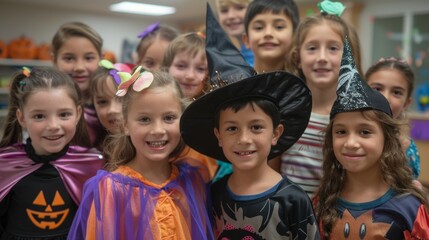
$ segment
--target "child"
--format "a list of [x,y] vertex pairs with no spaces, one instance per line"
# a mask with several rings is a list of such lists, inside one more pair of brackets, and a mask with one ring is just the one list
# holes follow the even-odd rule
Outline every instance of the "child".
[[[78,87],[68,75],[51,68],[35,68],[31,72],[27,69],[17,74],[11,83],[9,109],[0,146],[0,239],[62,239],[66,238],[80,201],[84,182],[95,174],[102,164],[102,156],[97,152],[75,145],[84,143],[87,138],[84,122],[82,117],[81,96]],[[24,128],[30,136],[23,145],[22,132]]]
[[160,25],[160,22],[156,22],[148,27],[141,33],[137,36],[141,39],[136,50],[138,55],[137,64],[143,66],[147,70],[159,70],[161,66],[162,60],[164,56],[165,51],[170,42],[178,36],[178,32],[174,28],[164,25]]
[[404,122],[401,132],[401,141],[406,154],[415,179],[419,178],[420,168],[420,159],[418,150],[412,138],[410,138],[409,133],[408,124],[406,124],[405,112],[412,100],[411,98],[414,86],[414,74],[411,68],[405,61],[394,58],[383,59],[382,58],[367,70],[365,77],[369,85],[374,89],[381,92],[388,100],[392,110],[393,118],[405,121]]
[[89,90],[89,83],[92,76],[97,69],[102,55],[102,38],[96,31],[84,23],[78,22],[72,22],[61,25],[52,40],[52,46],[53,62],[56,68],[66,73],[72,77],[74,81],[78,84],[83,96],[84,110],[84,116],[89,134],[90,139],[92,146],[95,146],[95,142],[99,134],[103,134],[104,131],[97,118],[95,110],[92,104],[92,94]]
[[132,71],[128,65],[120,63],[113,64],[107,60],[101,60],[99,63],[100,66],[91,79],[89,88],[93,95],[92,99],[98,119],[105,130],[104,134],[99,134],[95,142],[96,147],[101,150],[103,149],[104,141],[108,134],[116,134],[120,132],[120,128],[122,121],[122,104],[119,98],[115,95],[117,88],[121,81],[118,71],[131,73]]
[[268,72],[278,70],[284,70],[285,66],[286,56],[291,45],[293,34],[298,25],[299,19],[299,12],[296,3],[292,0],[255,0],[249,4],[245,17],[244,25],[245,27],[245,33],[243,36],[243,40],[246,46],[251,49],[254,55],[254,68],[259,73]]
[[299,185],[312,197],[319,186],[321,178],[323,174],[322,167],[322,147],[324,134],[322,130],[329,124],[329,113],[336,96],[335,92],[337,85],[343,47],[343,40],[345,36],[355,36],[351,42],[352,48],[358,57],[360,56],[359,52],[359,43],[357,36],[353,35],[354,30],[339,17],[342,11],[335,13],[328,14],[324,4],[318,4],[322,11],[321,15],[305,18],[300,24],[295,34],[289,59],[287,63],[290,71],[303,79],[312,92],[312,111],[309,123],[302,137],[289,149],[281,157],[281,161],[278,159],[272,161],[272,166],[276,169],[280,169],[280,173],[286,176],[294,182]]
[[323,168],[325,172],[315,202],[315,209],[317,218],[323,231],[323,238],[330,239],[429,239],[429,216],[427,210],[427,198],[423,192],[413,185],[411,171],[406,165],[406,158],[399,139],[399,128],[394,119],[388,102],[383,95],[372,89],[361,79],[354,63],[352,52],[346,39],[337,92],[337,98],[332,108],[323,149]]
[[85,186],[83,199],[73,224],[69,239],[167,239],[211,239],[212,234],[205,205],[206,192],[204,179],[197,168],[185,163],[188,159],[180,161],[175,159],[182,151],[184,144],[181,139],[179,128],[179,121],[186,104],[179,87],[173,77],[166,73],[160,72],[146,72],[140,73],[141,65],[129,79],[121,83],[117,95],[123,96],[122,105],[124,120],[124,132],[118,135],[110,142],[107,148],[110,158],[108,168],[113,172],[99,171],[96,176],[87,182]]
[[205,51],[205,36],[200,33],[193,32],[180,35],[170,43],[166,51],[163,59],[162,68],[169,72],[178,82],[185,97],[191,99],[196,99],[208,90],[207,71],[207,61]]
[[219,23],[226,33],[230,36],[232,41],[235,42],[238,48],[246,61],[250,66],[254,66],[254,57],[251,49],[248,48],[244,43],[242,38],[245,31],[244,26],[244,18],[247,8],[249,4],[252,0],[216,0],[219,19]]
[[[269,159],[281,153],[295,142],[303,132],[309,118],[311,107],[311,94],[302,80],[286,72],[274,72],[256,75],[249,65],[243,68],[244,60],[240,54],[229,55],[229,61],[236,64],[225,65],[233,72],[239,73],[243,79],[233,82],[222,68],[224,58],[218,55],[220,51],[232,53],[235,49],[224,33],[215,35],[217,39],[215,47],[207,44],[207,54],[209,59],[213,59],[210,70],[213,87],[220,87],[197,99],[185,110],[180,121],[182,136],[187,144],[199,152],[220,160],[231,162],[233,166],[233,172],[213,184],[211,188],[211,198],[215,237],[219,239],[318,239],[317,226],[314,216],[310,199],[299,187],[273,170],[267,163]],[[207,27],[207,31],[218,31],[212,27]],[[207,39],[215,37],[208,33]]]

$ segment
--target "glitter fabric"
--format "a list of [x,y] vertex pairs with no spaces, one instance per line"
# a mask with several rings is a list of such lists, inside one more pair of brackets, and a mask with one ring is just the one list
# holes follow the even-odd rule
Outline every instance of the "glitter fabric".
[[366,109],[372,109],[381,111],[391,116],[392,115],[389,103],[383,95],[377,91],[372,89],[366,82],[362,80],[356,68],[351,47],[347,38],[346,37],[345,41],[341,65],[337,90],[337,97],[330,114],[331,120],[337,113],[354,111]]

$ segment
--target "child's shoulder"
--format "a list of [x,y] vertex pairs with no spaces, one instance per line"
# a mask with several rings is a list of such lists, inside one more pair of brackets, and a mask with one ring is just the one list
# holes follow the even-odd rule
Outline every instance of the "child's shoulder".
[[21,143],[17,143],[12,145],[0,148],[0,154],[2,154],[17,153],[21,152],[25,153],[24,146],[25,145]]

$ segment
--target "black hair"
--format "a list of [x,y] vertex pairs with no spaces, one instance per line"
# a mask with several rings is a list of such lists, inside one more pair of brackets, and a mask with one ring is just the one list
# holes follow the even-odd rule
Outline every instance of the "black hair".
[[233,110],[235,113],[242,109],[248,105],[252,107],[253,111],[255,109],[255,105],[262,109],[264,113],[271,117],[274,129],[280,122],[280,112],[278,106],[272,101],[264,98],[256,97],[252,97],[250,98],[240,98],[225,102],[220,105],[215,112],[215,119],[214,117],[215,124],[215,128],[219,128],[219,124],[220,112],[229,108]]
[[269,12],[276,14],[282,13],[289,17],[292,23],[293,27],[293,33],[297,27],[299,23],[299,11],[297,6],[294,0],[254,0],[249,4],[245,16],[244,21],[245,31],[247,35],[248,33],[249,24],[256,15],[264,13]]

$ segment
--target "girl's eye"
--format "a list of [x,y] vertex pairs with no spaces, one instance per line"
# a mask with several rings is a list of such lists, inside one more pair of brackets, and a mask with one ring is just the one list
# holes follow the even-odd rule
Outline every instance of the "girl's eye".
[[336,46],[332,46],[328,49],[331,51],[336,51],[341,50]]
[[148,117],[141,117],[139,120],[139,122],[144,123],[149,123],[150,122],[150,118]]
[[164,120],[168,123],[173,123],[177,118],[177,116],[173,115],[169,115],[165,116]]
[[33,119],[40,120],[44,118],[44,115],[42,114],[35,114],[33,117]]
[[143,61],[143,63],[146,67],[150,68],[154,66],[155,65],[154,61]]
[[363,129],[365,130],[361,130],[360,134],[361,132],[361,135],[367,135],[371,134],[371,131],[369,130]]
[[403,91],[397,90],[395,90],[394,93],[395,96],[403,96],[404,95]]
[[73,57],[69,56],[64,56],[62,59],[67,62],[69,62],[73,60]]
[[343,135],[347,132],[344,130],[335,130],[334,133],[336,135]]
[[107,100],[98,100],[97,99],[96,104],[101,106],[102,105],[106,105],[107,104]]
[[70,112],[63,112],[59,114],[61,118],[67,118],[71,116],[73,114]]
[[207,68],[203,67],[199,68],[197,68],[197,71],[201,73],[205,73],[207,70]]
[[382,88],[380,87],[373,87],[374,90],[378,91],[382,91]]

